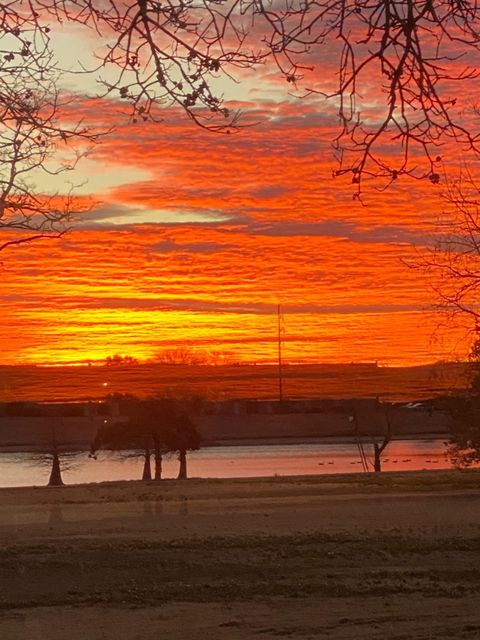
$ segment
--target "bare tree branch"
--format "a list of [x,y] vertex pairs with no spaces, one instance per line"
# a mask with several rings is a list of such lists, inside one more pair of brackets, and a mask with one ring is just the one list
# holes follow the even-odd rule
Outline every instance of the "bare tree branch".
[[[480,45],[480,4],[458,0],[122,0],[11,0],[0,7],[0,120],[2,131],[3,202],[13,211],[19,200],[33,194],[32,186],[22,186],[22,175],[46,166],[46,158],[62,145],[81,137],[92,139],[91,131],[77,127],[67,131],[59,125],[62,107],[56,89],[58,66],[52,55],[51,30],[60,23],[80,25],[96,35],[98,64],[92,72],[101,73],[104,95],[130,103],[133,122],[158,120],[165,116],[167,106],[179,106],[197,125],[216,132],[233,133],[243,125],[238,112],[225,105],[221,80],[246,70],[273,63],[285,81],[307,96],[322,95],[336,105],[340,126],[333,143],[341,162],[334,175],[349,175],[359,198],[365,178],[382,179],[388,185],[404,175],[438,184],[444,144],[454,143],[476,154],[480,149],[480,135],[472,109],[471,121],[465,120],[455,88],[478,78],[477,62]],[[33,224],[28,203],[22,203],[26,224]],[[324,83],[319,78],[326,60],[328,73]],[[45,208],[35,204],[46,221]],[[326,90],[335,78],[336,90]]]

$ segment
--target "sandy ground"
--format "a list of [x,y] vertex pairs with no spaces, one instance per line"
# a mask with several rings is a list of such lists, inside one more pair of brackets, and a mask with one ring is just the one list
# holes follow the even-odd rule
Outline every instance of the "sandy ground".
[[391,640],[478,639],[480,635],[480,472],[466,472],[383,474],[379,477],[345,476],[147,483],[111,483],[73,487],[0,490],[0,639],[5,640],[151,640],[159,638],[194,640],[236,640],[281,638],[359,640],[387,638]]

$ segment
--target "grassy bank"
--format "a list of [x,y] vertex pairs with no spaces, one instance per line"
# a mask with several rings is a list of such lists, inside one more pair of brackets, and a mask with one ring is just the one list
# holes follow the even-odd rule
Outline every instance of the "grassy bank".
[[374,494],[381,493],[436,491],[459,491],[480,489],[480,469],[461,470],[409,471],[399,472],[332,474],[305,476],[284,476],[260,478],[214,479],[190,479],[186,481],[167,480],[146,482],[133,480],[129,481],[106,482],[58,487],[28,487],[0,488],[0,505],[31,504],[72,504],[90,502],[141,502],[159,499],[166,501],[184,499],[196,500],[231,498],[242,498],[247,499],[285,497],[334,495],[358,493]]

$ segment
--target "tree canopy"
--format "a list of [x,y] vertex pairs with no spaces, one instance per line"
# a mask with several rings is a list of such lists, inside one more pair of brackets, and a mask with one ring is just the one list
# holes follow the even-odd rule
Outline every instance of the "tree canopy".
[[176,427],[177,414],[174,402],[169,400],[139,400],[129,398],[125,410],[128,417],[125,421],[107,421],[100,427],[92,446],[92,451],[102,448],[120,449],[153,447],[156,440],[162,449],[167,450]]
[[186,411],[181,409],[175,401],[168,399],[155,399],[143,400],[129,399],[127,409],[128,417],[126,421],[105,422],[98,431],[91,447],[91,453],[95,454],[98,449],[123,450],[139,449],[144,452],[145,458],[149,461],[150,451],[153,451],[155,462],[155,479],[161,479],[162,471],[162,455],[169,452],[178,452],[180,463],[180,472],[179,477],[186,477],[186,452],[200,448],[201,438],[196,427]]

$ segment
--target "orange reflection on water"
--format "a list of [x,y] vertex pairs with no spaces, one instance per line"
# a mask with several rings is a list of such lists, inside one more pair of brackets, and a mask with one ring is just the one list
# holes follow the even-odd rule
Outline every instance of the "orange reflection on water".
[[[331,473],[363,472],[358,449],[355,443],[324,443],[299,445],[262,445],[204,448],[196,452],[191,452],[188,457],[189,477],[218,478],[312,475]],[[97,460],[90,459],[86,453],[79,455],[69,470],[64,472],[64,481],[70,484],[122,480],[137,480],[141,478],[143,462],[141,458],[122,457],[118,455],[100,453]],[[383,457],[383,471],[395,471],[452,468],[445,454],[444,440],[407,440],[393,441],[387,448]],[[26,486],[47,484],[50,469],[33,465],[30,454],[14,454],[0,453],[0,486]],[[178,462],[174,456],[165,456],[163,467],[165,478],[175,478],[178,472]],[[367,459],[371,463],[371,447],[366,439],[364,443]]]

